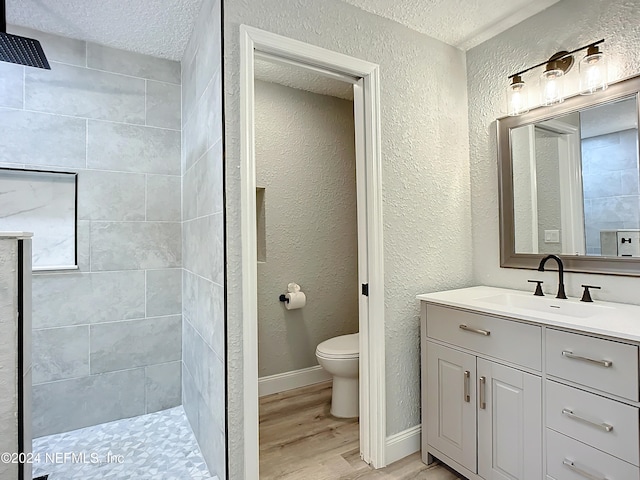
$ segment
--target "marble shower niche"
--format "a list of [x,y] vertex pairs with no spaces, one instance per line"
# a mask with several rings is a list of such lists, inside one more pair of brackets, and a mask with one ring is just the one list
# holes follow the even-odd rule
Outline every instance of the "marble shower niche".
[[33,270],[43,270],[77,269],[76,240],[77,173],[7,168],[0,168],[0,231],[26,231],[33,232]]

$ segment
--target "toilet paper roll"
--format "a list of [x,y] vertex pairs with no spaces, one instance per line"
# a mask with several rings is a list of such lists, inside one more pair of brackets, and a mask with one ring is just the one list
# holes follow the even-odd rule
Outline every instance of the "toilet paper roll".
[[285,307],[287,310],[291,310],[303,308],[306,304],[306,295],[302,292],[291,292],[285,294],[285,298],[289,300],[288,302],[285,302]]

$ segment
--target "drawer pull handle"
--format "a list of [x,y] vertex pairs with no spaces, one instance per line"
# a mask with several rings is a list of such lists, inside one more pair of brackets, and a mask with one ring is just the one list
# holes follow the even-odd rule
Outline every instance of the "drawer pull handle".
[[615,428],[611,425],[606,423],[601,423],[595,422],[580,416],[576,414],[570,409],[564,408],[561,413],[572,419],[594,426],[603,430],[607,432],[611,432]]
[[479,408],[482,409],[486,409],[486,378],[485,376],[481,376],[479,380],[479,387],[480,392],[479,393],[479,404],[480,402]]
[[572,359],[579,360],[595,364],[608,368],[612,366],[613,362],[609,360],[598,360],[578,355],[573,354],[573,352],[564,350],[566,351],[562,351],[562,355],[568,358]]
[[469,390],[470,390],[469,386],[470,380],[470,371],[466,370],[464,372],[464,391],[463,393],[464,397],[464,401],[468,403],[470,402],[470,394]]
[[489,336],[490,335],[490,331],[486,330],[473,328],[468,326],[464,324],[462,324],[458,327],[462,330],[478,334],[485,336]]
[[576,473],[590,480],[607,480],[607,478],[603,476],[597,476],[582,469],[576,466],[574,462],[569,460],[565,458],[563,461],[563,464]]

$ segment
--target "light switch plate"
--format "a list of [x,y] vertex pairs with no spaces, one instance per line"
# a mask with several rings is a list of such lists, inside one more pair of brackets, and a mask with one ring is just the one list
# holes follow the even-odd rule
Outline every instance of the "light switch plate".
[[544,239],[545,243],[560,243],[559,230],[545,230],[544,233]]

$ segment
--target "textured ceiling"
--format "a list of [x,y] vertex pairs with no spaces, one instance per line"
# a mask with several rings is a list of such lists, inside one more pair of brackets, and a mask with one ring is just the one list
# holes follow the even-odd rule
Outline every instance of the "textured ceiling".
[[7,23],[28,27],[42,31],[159,57],[180,60],[192,30],[202,0],[7,0]]
[[[46,32],[155,56],[177,60],[181,59],[202,0],[7,0],[7,19],[9,24],[24,26]],[[444,42],[466,50],[499,33],[557,2],[559,0],[343,0],[373,14],[391,19]]]
[[255,66],[254,75],[256,79],[322,95],[326,95],[348,100],[353,100],[353,85],[349,83],[327,77],[306,69],[302,67],[273,62],[262,58],[255,58]]
[[467,50],[504,31],[531,16],[558,2],[560,0],[343,0],[368,12],[396,21],[408,27],[461,49]]

